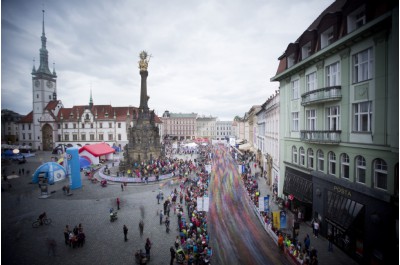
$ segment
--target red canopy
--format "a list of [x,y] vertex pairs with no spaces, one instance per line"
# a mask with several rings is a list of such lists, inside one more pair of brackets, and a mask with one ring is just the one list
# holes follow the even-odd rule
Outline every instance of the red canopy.
[[100,143],[96,144],[86,145],[79,149],[79,153],[80,153],[85,150],[94,156],[98,157],[104,155],[112,153],[115,153],[115,150],[107,144],[105,143]]

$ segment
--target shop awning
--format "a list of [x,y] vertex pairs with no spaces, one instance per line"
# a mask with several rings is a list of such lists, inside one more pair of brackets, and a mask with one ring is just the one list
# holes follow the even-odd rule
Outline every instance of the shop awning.
[[357,217],[364,209],[364,205],[352,200],[337,193],[332,191],[328,191],[328,207],[325,216],[325,220],[333,224],[344,232],[348,230]]
[[285,171],[285,177],[283,191],[284,195],[293,195],[295,199],[303,202],[312,204],[312,189],[313,187],[311,179],[307,179],[304,173],[298,171],[287,167]]

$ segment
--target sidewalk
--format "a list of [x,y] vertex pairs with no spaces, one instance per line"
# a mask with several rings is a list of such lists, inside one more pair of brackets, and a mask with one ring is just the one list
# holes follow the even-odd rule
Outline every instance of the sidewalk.
[[[341,264],[350,265],[354,265],[359,264],[333,244],[333,252],[328,252],[328,240],[324,237],[320,236],[316,239],[313,235],[313,232],[309,222],[301,222],[300,224],[299,239],[303,246],[304,245],[303,240],[308,233],[311,239],[310,249],[313,246],[317,251],[318,260],[319,264],[330,265],[336,265]],[[272,199],[272,191],[266,182],[266,178],[259,177],[257,179],[258,185],[260,192],[260,196],[264,197],[269,194]],[[276,211],[280,210],[277,204],[270,200],[270,211]],[[254,168],[254,163],[250,163],[251,165],[252,175],[260,171],[259,167]],[[288,224],[288,227],[292,228],[292,224]]]

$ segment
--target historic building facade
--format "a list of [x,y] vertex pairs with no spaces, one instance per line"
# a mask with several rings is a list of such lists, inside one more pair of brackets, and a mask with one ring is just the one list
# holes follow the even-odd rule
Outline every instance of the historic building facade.
[[393,259],[398,261],[398,204],[399,118],[398,114],[399,98],[399,69],[398,64],[399,52],[398,1],[352,1],[338,0],[326,9],[296,41],[288,45],[280,60],[277,74],[270,80],[280,82],[280,170],[283,181],[279,182],[279,195],[293,195],[292,206],[304,211],[306,219],[316,218],[320,221],[322,234],[333,233],[335,245],[359,262],[365,264],[388,264]]
[[[18,136],[20,145],[29,145],[36,150],[51,150],[59,144],[74,145],[83,145],[101,142],[107,142],[110,146],[115,145],[121,147],[125,146],[128,142],[128,131],[135,123],[139,116],[139,109],[135,107],[114,107],[110,105],[94,105],[91,93],[88,105],[80,105],[69,108],[64,107],[61,100],[57,99],[57,76],[55,70],[50,71],[48,64],[48,52],[46,47],[47,39],[45,35],[44,12],[43,18],[40,55],[40,64],[38,70],[33,65],[32,76],[32,86],[33,110],[18,122]],[[154,120],[158,128],[161,128],[161,120],[154,114]]]

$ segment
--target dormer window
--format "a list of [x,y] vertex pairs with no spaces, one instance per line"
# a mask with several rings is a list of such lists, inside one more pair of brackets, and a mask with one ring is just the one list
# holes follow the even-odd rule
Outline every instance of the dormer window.
[[90,119],[89,114],[86,114],[85,117],[86,120],[89,120]]
[[302,58],[303,60],[311,55],[311,42],[309,42],[303,46],[302,49]]
[[361,7],[357,9],[348,15],[347,20],[347,29],[348,33],[349,33],[359,28],[365,24],[366,24],[366,17],[365,10],[365,6],[361,6]]
[[287,67],[289,68],[293,66],[295,62],[295,58],[294,54],[291,54],[291,55],[287,57]]
[[321,49],[322,49],[329,45],[333,43],[334,39],[334,37],[333,26],[332,26],[321,34]]

